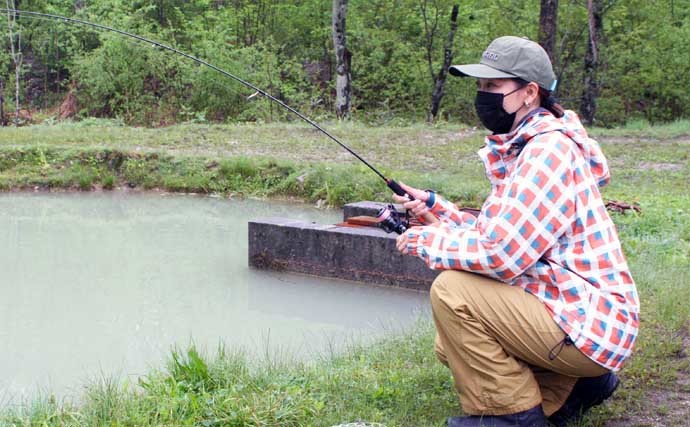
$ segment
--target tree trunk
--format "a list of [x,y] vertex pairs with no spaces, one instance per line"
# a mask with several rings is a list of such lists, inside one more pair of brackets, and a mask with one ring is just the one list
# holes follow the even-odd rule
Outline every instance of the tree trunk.
[[19,99],[20,87],[20,78],[22,62],[21,43],[21,32],[17,32],[17,48],[15,49],[14,27],[16,23],[16,15],[8,10],[11,9],[15,9],[15,5],[14,1],[6,0],[8,24],[8,33],[10,41],[11,54],[15,67],[15,120],[14,118],[15,127],[18,127],[20,98]]
[[2,126],[6,126],[5,116],[4,111],[4,81],[0,81],[0,125]]
[[158,21],[162,28],[163,27],[165,23],[164,4],[163,0],[159,0],[158,5],[157,11],[158,13]]
[[539,34],[538,39],[539,43],[545,50],[554,63],[554,55],[557,32],[557,22],[558,0],[541,0],[541,4],[539,26]]
[[333,0],[333,14],[332,18],[333,30],[333,37],[336,56],[336,103],[335,108],[337,117],[340,119],[346,118],[350,115],[351,92],[351,54],[346,45],[346,26],[347,0]]
[[596,99],[598,95],[597,69],[599,64],[599,57],[598,53],[599,45],[602,35],[602,28],[603,0],[588,0],[588,15],[589,27],[587,49],[584,60],[583,91],[580,108],[583,120],[588,125],[592,125],[595,119],[596,109]]
[[60,58],[60,46],[57,42],[57,37],[55,37],[56,43],[55,42],[56,52],[56,70],[55,89],[58,93],[60,90],[61,82],[60,67],[61,69]]
[[452,50],[453,41],[457,30],[457,19],[459,7],[458,5],[454,5],[452,9],[451,18],[451,27],[444,48],[444,62],[437,76],[433,93],[432,92],[431,107],[427,119],[430,124],[437,116],[441,101],[444,95],[444,88],[448,70],[452,62],[453,55]]

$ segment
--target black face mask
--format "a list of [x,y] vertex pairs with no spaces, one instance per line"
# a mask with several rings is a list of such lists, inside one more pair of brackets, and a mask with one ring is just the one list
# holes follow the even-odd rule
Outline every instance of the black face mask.
[[516,112],[508,113],[503,107],[503,101],[505,97],[522,88],[518,88],[506,94],[478,91],[475,100],[475,107],[478,116],[484,126],[495,134],[504,134],[509,132],[515,120]]

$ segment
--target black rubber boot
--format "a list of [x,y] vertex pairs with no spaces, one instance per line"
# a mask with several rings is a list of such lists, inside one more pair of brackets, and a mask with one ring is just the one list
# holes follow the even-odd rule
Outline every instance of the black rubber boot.
[[476,416],[454,417],[448,419],[448,427],[546,427],[546,419],[541,404],[531,409],[517,413],[498,416]]
[[612,395],[618,386],[619,380],[614,373],[608,373],[598,377],[583,377],[578,380],[571,393],[562,407],[548,418],[549,422],[558,427],[564,427],[570,423],[579,421],[584,414],[591,408],[600,404]]

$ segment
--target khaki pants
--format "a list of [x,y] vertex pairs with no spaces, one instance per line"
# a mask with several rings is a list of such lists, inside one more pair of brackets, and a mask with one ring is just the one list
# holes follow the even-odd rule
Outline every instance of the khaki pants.
[[[444,271],[434,281],[430,295],[434,319],[437,331],[436,352],[439,359],[450,368],[463,410],[467,415],[502,415],[520,412],[542,404],[545,414],[549,416],[561,407],[573,388],[578,377],[590,377],[602,375],[608,371],[588,358],[572,345],[560,346],[566,335],[553,320],[544,305],[534,296],[517,287],[510,286],[483,276],[459,271]],[[553,360],[548,359],[550,352],[559,355]]]

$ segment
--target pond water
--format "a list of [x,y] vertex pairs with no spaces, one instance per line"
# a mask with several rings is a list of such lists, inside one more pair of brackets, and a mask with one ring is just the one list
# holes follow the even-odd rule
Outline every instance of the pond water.
[[163,368],[173,347],[185,349],[192,343],[211,356],[221,343],[230,349],[241,348],[253,357],[273,357],[277,354],[308,358],[340,348],[347,342],[369,340],[413,323],[420,315],[427,316],[427,295],[417,292],[369,286],[358,283],[255,270],[247,267],[247,220],[263,216],[279,216],[328,224],[341,221],[341,211],[320,210],[304,205],[247,200],[239,201],[189,196],[111,193],[18,193],[0,194],[0,382],[0,404],[14,404],[53,392],[60,399],[78,398],[87,382],[104,378],[129,379],[147,373],[150,368]]

